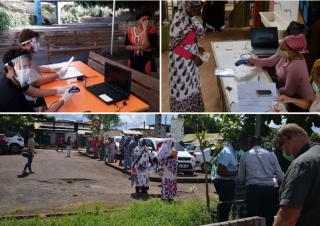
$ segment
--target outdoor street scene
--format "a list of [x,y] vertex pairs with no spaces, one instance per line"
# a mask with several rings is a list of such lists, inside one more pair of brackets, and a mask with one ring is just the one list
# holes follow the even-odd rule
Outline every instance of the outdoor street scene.
[[[308,164],[318,165],[319,155],[319,133],[319,115],[226,115],[220,114],[206,115],[142,114],[120,115],[85,115],[50,114],[46,115],[0,115],[0,124],[1,151],[0,160],[0,225],[206,225],[224,225],[217,222],[230,221],[230,225],[238,225],[244,221],[248,225],[271,225],[288,221],[282,215],[291,205],[290,199],[304,193],[304,201],[294,199],[300,211],[308,208],[311,214],[317,212],[317,197],[319,172],[313,167],[309,168]],[[291,216],[304,225],[318,225],[310,218],[306,218],[304,211]],[[304,169],[294,178],[304,177],[299,179],[290,179],[291,174],[301,167],[300,162],[304,163]],[[287,204],[283,200],[284,194],[288,199]],[[287,191],[288,186],[292,186],[293,190]],[[302,180],[304,187],[298,185]]]

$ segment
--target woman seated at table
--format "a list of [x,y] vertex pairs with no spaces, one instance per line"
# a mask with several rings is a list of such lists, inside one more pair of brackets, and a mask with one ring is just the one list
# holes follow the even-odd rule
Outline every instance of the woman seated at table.
[[320,63],[320,59],[314,63],[314,64],[313,68],[311,72],[312,87],[314,92],[313,98],[312,100],[306,99],[302,99],[289,97],[285,95],[281,95],[279,98],[279,101],[288,104],[288,103],[293,104],[303,109],[308,110],[311,112],[320,112]]
[[130,53],[128,63],[128,67],[132,68],[145,74],[151,75],[151,71],[152,72],[156,71],[156,68],[153,55],[153,49],[155,49],[157,45],[157,32],[156,28],[151,26],[150,21],[151,17],[151,13],[146,9],[142,9],[138,11],[136,18],[137,20],[137,25],[129,28],[126,38],[125,44],[126,48]]
[[[256,59],[252,58],[248,59],[247,66],[268,67],[275,67],[278,80],[279,84],[278,85],[279,89],[278,90],[280,94],[295,98],[299,98],[313,101],[313,96],[314,96],[311,85],[308,80],[308,70],[307,65],[302,53],[306,51],[307,43],[305,36],[302,34],[296,36],[292,35],[286,37],[281,41],[280,45],[276,54],[268,58],[264,58]],[[289,110],[294,111],[300,111],[303,109],[298,108],[294,105],[289,105]]]
[[54,89],[39,89],[32,86],[28,84],[29,83],[23,80],[28,77],[30,72],[31,58],[30,52],[21,48],[12,48],[5,52],[3,58],[3,62],[5,65],[4,73],[6,74],[1,75],[0,82],[0,88],[1,92],[0,99],[0,112],[30,112],[35,111],[26,99],[25,95],[32,97],[39,97],[55,95],[59,94],[64,96],[62,98],[47,109],[47,111],[56,111],[73,95],[68,93],[68,88]]

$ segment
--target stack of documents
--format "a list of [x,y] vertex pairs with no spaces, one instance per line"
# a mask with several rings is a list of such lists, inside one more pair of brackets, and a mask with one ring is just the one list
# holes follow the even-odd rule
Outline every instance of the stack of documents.
[[[277,100],[276,83],[248,82],[243,84],[238,85],[237,89],[238,91],[238,103],[233,103],[231,106],[231,111],[234,112],[265,112],[272,111],[272,102],[276,100]],[[266,95],[259,95],[256,90],[270,90],[272,94]]]

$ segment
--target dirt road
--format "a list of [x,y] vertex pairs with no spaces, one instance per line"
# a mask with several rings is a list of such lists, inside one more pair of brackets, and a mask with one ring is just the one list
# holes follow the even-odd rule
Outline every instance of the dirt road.
[[[0,156],[0,215],[10,214],[31,213],[43,213],[79,210],[83,206],[87,206],[94,205],[95,201],[100,201],[104,208],[112,209],[126,206],[139,198],[132,194],[135,188],[131,188],[128,176],[118,171],[107,166],[102,162],[81,155],[74,151],[71,158],[67,158],[65,152],[61,153],[54,150],[45,150],[43,149],[38,151],[33,163],[33,170],[35,173],[23,178],[16,177],[21,173],[27,159],[19,155],[6,155]],[[177,199],[194,198],[204,198],[205,184],[178,184]],[[160,183],[155,182],[151,182],[149,193],[155,196],[160,194]],[[210,194],[213,195],[214,189],[212,183],[210,186]]]

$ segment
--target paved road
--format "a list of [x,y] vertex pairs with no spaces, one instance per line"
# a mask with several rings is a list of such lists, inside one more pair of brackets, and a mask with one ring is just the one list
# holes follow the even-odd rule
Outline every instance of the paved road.
[[[138,199],[133,195],[134,189],[130,187],[128,176],[112,168],[107,166],[102,162],[81,155],[74,151],[71,158],[65,157],[66,153],[58,153],[54,150],[39,150],[38,154],[34,157],[33,170],[35,173],[23,178],[18,178],[17,175],[21,174],[22,169],[26,161],[26,159],[19,155],[6,155],[0,156],[0,215],[15,213],[27,213],[61,211],[74,210],[78,209],[81,205],[91,203],[100,200],[105,208],[115,208],[122,207]],[[181,199],[190,198],[205,198],[204,194],[205,184],[178,184],[178,193],[177,198]],[[151,181],[150,194],[159,195],[160,191],[159,183]],[[210,192],[213,196],[214,187],[210,184]]]

